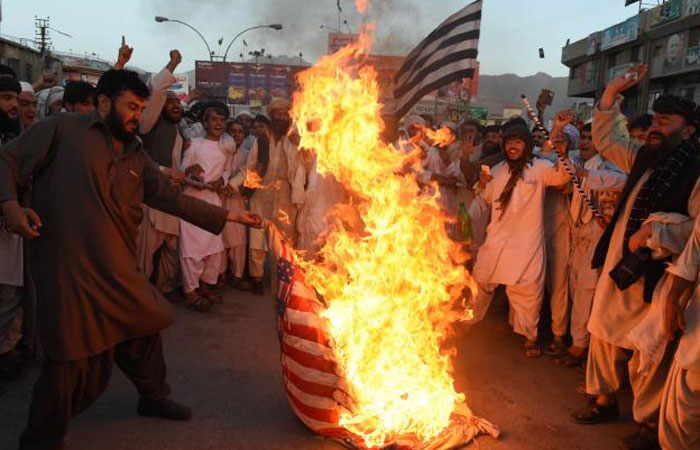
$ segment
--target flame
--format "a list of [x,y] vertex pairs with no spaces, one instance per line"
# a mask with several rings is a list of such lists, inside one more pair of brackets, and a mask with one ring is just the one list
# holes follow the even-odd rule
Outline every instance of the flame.
[[356,7],[357,9],[360,14],[364,14],[367,8],[368,4],[367,0],[356,0]]
[[366,29],[356,43],[322,59],[313,67],[299,74],[300,90],[296,92],[291,113],[300,130],[300,146],[316,151],[318,172],[332,174],[350,193],[357,220],[328,220],[331,228],[316,260],[298,262],[304,270],[307,284],[314,287],[329,305],[321,314],[329,323],[341,372],[349,383],[357,407],[341,414],[341,425],[360,437],[368,448],[380,447],[408,434],[428,443],[449,425],[451,413],[465,398],[454,388],[451,357],[454,353],[445,343],[455,321],[467,314],[456,305],[465,292],[475,294],[475,285],[464,266],[464,255],[458,244],[449,239],[445,227],[448,219],[442,214],[436,195],[422,195],[414,175],[400,172],[406,156],[380,140],[382,126],[378,96],[377,73],[370,67],[359,67],[357,61],[368,47],[369,37]]
[[254,189],[258,189],[263,188],[262,182],[263,180],[257,172],[252,170],[246,170],[246,177],[243,183],[243,187]]
[[436,131],[429,128],[424,129],[427,137],[435,146],[440,147],[446,147],[453,143],[456,139],[454,133],[448,127],[442,127]]

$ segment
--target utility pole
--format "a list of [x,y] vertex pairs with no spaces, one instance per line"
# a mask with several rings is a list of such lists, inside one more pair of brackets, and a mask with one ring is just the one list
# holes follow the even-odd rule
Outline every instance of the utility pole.
[[40,19],[35,16],[35,41],[41,56],[42,62],[42,72],[46,72],[48,69],[48,52],[51,46],[51,39],[48,33],[50,26],[49,24],[50,18]]

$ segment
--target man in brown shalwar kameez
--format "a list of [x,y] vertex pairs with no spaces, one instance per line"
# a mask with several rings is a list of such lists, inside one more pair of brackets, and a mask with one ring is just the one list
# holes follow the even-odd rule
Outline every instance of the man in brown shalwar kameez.
[[[150,91],[134,72],[110,70],[101,77],[95,92],[96,111],[92,115],[60,114],[37,124],[20,137],[0,149],[0,207],[10,230],[31,239],[31,269],[37,288],[39,329],[46,359],[34,389],[27,427],[20,439],[21,449],[60,449],[70,420],[91,405],[106,389],[114,363],[133,381],[139,393],[138,414],[183,421],[191,417],[189,408],[170,401],[160,332],[173,322],[172,307],[137,267],[136,242],[137,229],[143,217],[142,203],[182,218],[214,233],[220,233],[227,220],[259,226],[258,218],[247,213],[235,214],[182,194],[181,188],[173,185],[146,154],[136,133]],[[30,182],[32,186],[32,209],[22,208],[17,202],[17,187]]]

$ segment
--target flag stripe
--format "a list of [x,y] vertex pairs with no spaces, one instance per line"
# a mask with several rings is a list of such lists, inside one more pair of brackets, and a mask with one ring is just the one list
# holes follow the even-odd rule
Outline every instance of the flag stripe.
[[400,118],[418,101],[426,94],[456,80],[473,77],[477,57],[482,13],[482,0],[477,0],[451,16],[427,36],[411,51],[395,78],[394,96],[396,101],[395,117]]
[[442,41],[438,41],[433,43],[416,57],[415,63],[408,66],[405,63],[395,77],[397,84],[402,82],[413,73],[415,68],[420,67],[424,64],[425,58],[430,56],[436,51],[445,46],[442,42],[449,41],[452,46],[456,41],[452,38],[458,36],[463,37],[463,40],[478,39],[480,35],[480,21],[470,22],[462,25],[449,37]]
[[337,375],[305,367],[285,355],[283,358],[283,363],[288,369],[304,379],[313,382],[330,386],[337,386],[339,379]]
[[288,333],[301,338],[311,341],[315,341],[323,344],[328,346],[329,342],[327,338],[323,332],[317,328],[289,323],[285,321],[283,325],[284,327],[283,332]]
[[290,392],[302,403],[307,406],[319,409],[336,410],[339,406],[335,400],[330,396],[317,395],[301,389],[288,380],[286,386],[289,392]]
[[290,405],[297,416],[302,422],[314,432],[324,436],[339,438],[343,438],[350,433],[343,428],[339,427],[337,423],[332,423],[313,419],[302,412],[290,401]]
[[334,386],[330,386],[306,380],[299,376],[295,373],[284,367],[283,372],[283,376],[288,379],[288,381],[294,384],[306,392],[312,394],[332,398],[333,394],[336,389]]
[[[403,95],[399,105],[403,105],[407,101],[412,100],[416,92],[429,85],[432,87],[437,80],[442,80],[449,75],[456,72],[463,72],[469,70],[472,72],[468,72],[468,76],[473,76],[473,70],[474,64],[470,61],[459,60],[454,62],[448,66],[444,67],[438,71],[428,74],[421,84],[414,87],[413,90]],[[447,79],[447,83],[454,81],[451,79]],[[437,88],[433,88],[433,90],[442,86],[438,85]],[[431,91],[429,90],[424,92],[427,93]],[[420,98],[415,99],[416,101],[420,99]]]
[[319,343],[299,338],[290,334],[286,334],[283,339],[285,343],[299,350],[319,357],[323,357],[330,360],[334,355],[333,350],[330,348]]
[[473,77],[474,69],[465,69],[458,72],[454,72],[446,75],[442,78],[430,84],[422,86],[419,90],[402,104],[399,107],[395,113],[396,117],[401,117],[407,113],[416,102],[429,93],[451,82],[463,79],[464,78],[469,78]]
[[407,83],[395,89],[395,95],[401,97],[405,95],[411,90],[420,84],[426,81],[426,78],[446,66],[458,62],[468,66],[468,68],[474,68],[475,64],[475,59],[479,51],[475,48],[469,48],[456,52],[450,53],[449,55],[422,69]]
[[432,43],[442,38],[459,26],[471,22],[481,20],[481,0],[473,3],[446,20],[418,44],[409,54],[405,63],[401,70],[403,71],[404,67],[408,68],[412,66],[420,54]]
[[301,365],[309,368],[333,374],[335,373],[336,364],[335,363],[299,350],[285,343],[283,343],[282,351],[290,358]]
[[338,411],[311,407],[305,404],[287,389],[287,395],[289,399],[295,406],[298,409],[307,416],[315,420],[330,423],[337,423],[339,419]]

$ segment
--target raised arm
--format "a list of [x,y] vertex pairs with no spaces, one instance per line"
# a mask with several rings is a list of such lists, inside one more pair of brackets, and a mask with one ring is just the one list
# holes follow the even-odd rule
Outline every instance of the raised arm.
[[182,58],[178,50],[170,50],[170,59],[167,65],[157,74],[153,76],[150,82],[151,86],[151,95],[145,109],[141,119],[140,128],[140,133],[148,133],[156,123],[160,115],[165,103],[168,89],[176,80],[174,73]]
[[621,170],[609,162],[606,162],[605,167],[599,170],[586,170],[584,175],[582,178],[584,188],[596,191],[621,191],[623,190],[627,180],[627,175]]
[[594,113],[592,128],[592,135],[594,144],[604,158],[611,161],[626,173],[630,172],[638,151],[641,145],[629,138],[624,117],[621,113],[619,107],[619,98],[624,91],[638,84],[646,74],[648,70],[647,65],[640,65],[631,69],[609,82]]

